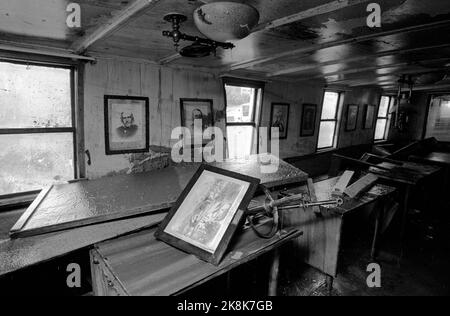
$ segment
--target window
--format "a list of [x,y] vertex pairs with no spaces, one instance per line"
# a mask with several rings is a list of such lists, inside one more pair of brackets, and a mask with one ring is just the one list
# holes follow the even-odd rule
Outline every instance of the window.
[[445,95],[433,95],[430,100],[428,117],[427,121],[425,137],[427,138],[434,137],[439,141],[444,142],[450,142],[450,93]]
[[337,92],[326,91],[324,95],[322,111],[320,124],[318,144],[317,149],[321,150],[335,147],[336,141],[336,133],[338,122],[338,116],[340,100],[341,94]]
[[375,131],[375,141],[381,141],[386,140],[388,136],[389,118],[389,113],[394,101],[394,97],[386,96],[382,96],[380,102],[377,120]]
[[230,158],[241,158],[257,152],[257,134],[260,117],[261,104],[263,89],[263,84],[236,79],[226,78],[224,82],[226,102],[227,141],[228,145],[228,153]]
[[30,64],[4,62],[0,61],[0,196],[4,197],[14,194],[37,191],[48,185],[75,179],[75,136],[72,82],[73,70],[69,67],[54,67]]

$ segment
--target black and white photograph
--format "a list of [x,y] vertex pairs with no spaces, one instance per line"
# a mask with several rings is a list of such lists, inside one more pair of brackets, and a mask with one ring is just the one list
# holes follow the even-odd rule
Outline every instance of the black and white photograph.
[[240,222],[243,215],[242,210],[249,202],[249,193],[255,191],[258,180],[244,177],[209,167],[201,167],[198,173],[198,178],[194,176],[195,182],[190,183],[182,196],[183,197],[170,212],[157,234],[158,238],[187,250],[196,248],[201,250],[193,252],[199,257],[212,263],[219,264],[224,250],[227,246],[231,236],[237,228],[236,224]]
[[[180,100],[181,118],[181,125],[188,128],[190,131],[193,139],[196,132],[202,135],[207,128],[215,126],[214,125],[213,104],[213,100],[207,99],[194,99],[184,98]],[[198,126],[194,123],[197,121],[201,122]]]
[[316,127],[317,105],[315,104],[303,104],[301,127],[301,131],[300,135],[301,137],[314,136]]
[[450,0],[0,0],[0,295],[6,314],[9,297],[50,297],[88,297],[149,296],[146,313],[183,314],[190,311],[204,316],[217,312],[297,314],[307,312],[308,297],[383,297],[450,296],[450,93]]
[[347,107],[346,123],[345,128],[346,131],[355,131],[357,128],[358,119],[359,111],[359,105],[352,104],[348,104]]
[[284,103],[272,103],[271,110],[271,116],[270,127],[273,128],[277,128],[279,131],[279,139],[286,139],[288,135],[289,113],[290,108],[290,104]]
[[140,152],[146,152],[149,148],[149,99],[142,97],[118,96],[110,96],[108,95],[104,97],[105,101],[105,135],[106,151],[107,155]]

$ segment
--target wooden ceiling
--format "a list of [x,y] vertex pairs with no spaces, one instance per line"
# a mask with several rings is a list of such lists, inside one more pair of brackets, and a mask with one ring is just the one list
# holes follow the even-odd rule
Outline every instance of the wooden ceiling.
[[[68,53],[122,56],[149,60],[158,63],[194,67],[207,67],[219,72],[268,79],[345,86],[375,86],[386,89],[394,89],[401,74],[416,75],[434,73],[439,75],[426,77],[438,81],[450,68],[450,2],[446,0],[254,0],[241,1],[253,5],[261,13],[260,24],[248,38],[235,42],[236,48],[230,51],[219,51],[217,56],[198,59],[181,58],[175,51],[172,40],[162,36],[162,31],[171,29],[171,25],[163,20],[163,16],[170,12],[179,12],[188,16],[190,20],[182,25],[181,31],[193,35],[200,35],[191,18],[194,10],[201,5],[203,1],[189,0],[1,0],[0,6],[0,47],[28,47],[64,50]],[[66,7],[69,2],[79,2],[82,12],[82,28],[71,29],[66,26]],[[368,28],[366,21],[368,14],[365,7],[372,2],[378,3],[382,10],[382,28]]]

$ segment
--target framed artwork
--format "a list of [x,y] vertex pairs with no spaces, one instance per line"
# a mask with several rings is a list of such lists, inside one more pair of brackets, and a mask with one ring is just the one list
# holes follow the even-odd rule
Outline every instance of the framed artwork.
[[159,239],[181,250],[195,255],[199,258],[215,265],[219,264],[237,228],[241,225],[244,219],[244,213],[254,195],[260,180],[206,165],[202,165],[187,186],[172,209],[162,223],[155,235]]
[[374,124],[375,117],[376,107],[377,106],[373,105],[366,104],[365,107],[364,120],[364,124],[363,128],[366,129],[372,129]]
[[104,100],[105,139],[106,155],[147,152],[149,151],[149,99],[144,97],[117,96],[105,95]]
[[359,107],[360,106],[356,105],[349,104],[347,108],[347,112],[346,131],[355,131],[357,127],[358,116],[359,112]]
[[[192,139],[194,138],[194,132],[200,132],[203,136],[203,132],[208,128],[214,126],[213,103],[213,100],[207,99],[196,99],[183,98],[180,99],[181,115],[181,126],[186,127],[190,130]],[[202,120],[201,126],[195,126],[195,120]],[[205,139],[204,142],[208,142]]]
[[279,131],[280,139],[286,139],[288,134],[289,112],[290,108],[290,104],[284,103],[272,103],[271,110],[271,114],[270,127],[273,128],[279,128]]
[[303,137],[313,136],[315,133],[316,118],[317,112],[317,105],[315,104],[303,104],[302,118],[301,125],[301,131],[300,136]]

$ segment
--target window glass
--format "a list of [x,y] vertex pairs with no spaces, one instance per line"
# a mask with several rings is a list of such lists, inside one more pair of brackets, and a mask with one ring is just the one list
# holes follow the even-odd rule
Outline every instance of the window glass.
[[336,119],[336,116],[339,98],[339,93],[326,91],[324,97],[323,107],[322,114],[322,120],[332,119]]
[[256,93],[256,89],[252,88],[233,86],[229,85],[225,85],[226,92],[227,96],[227,123],[249,123],[253,122],[254,108]]
[[69,133],[44,133],[46,134],[0,135],[0,170],[0,195],[39,190],[46,186],[70,180],[74,178],[74,172],[73,135]]
[[385,135],[387,124],[387,119],[378,119],[377,121],[375,133],[375,140],[383,140],[385,139]]
[[55,68],[0,62],[0,128],[45,128],[72,127],[72,122],[70,69]]
[[333,147],[334,143],[334,137],[336,125],[336,122],[332,121],[325,121],[320,123],[320,131],[318,144],[318,148],[321,149],[331,147]]

